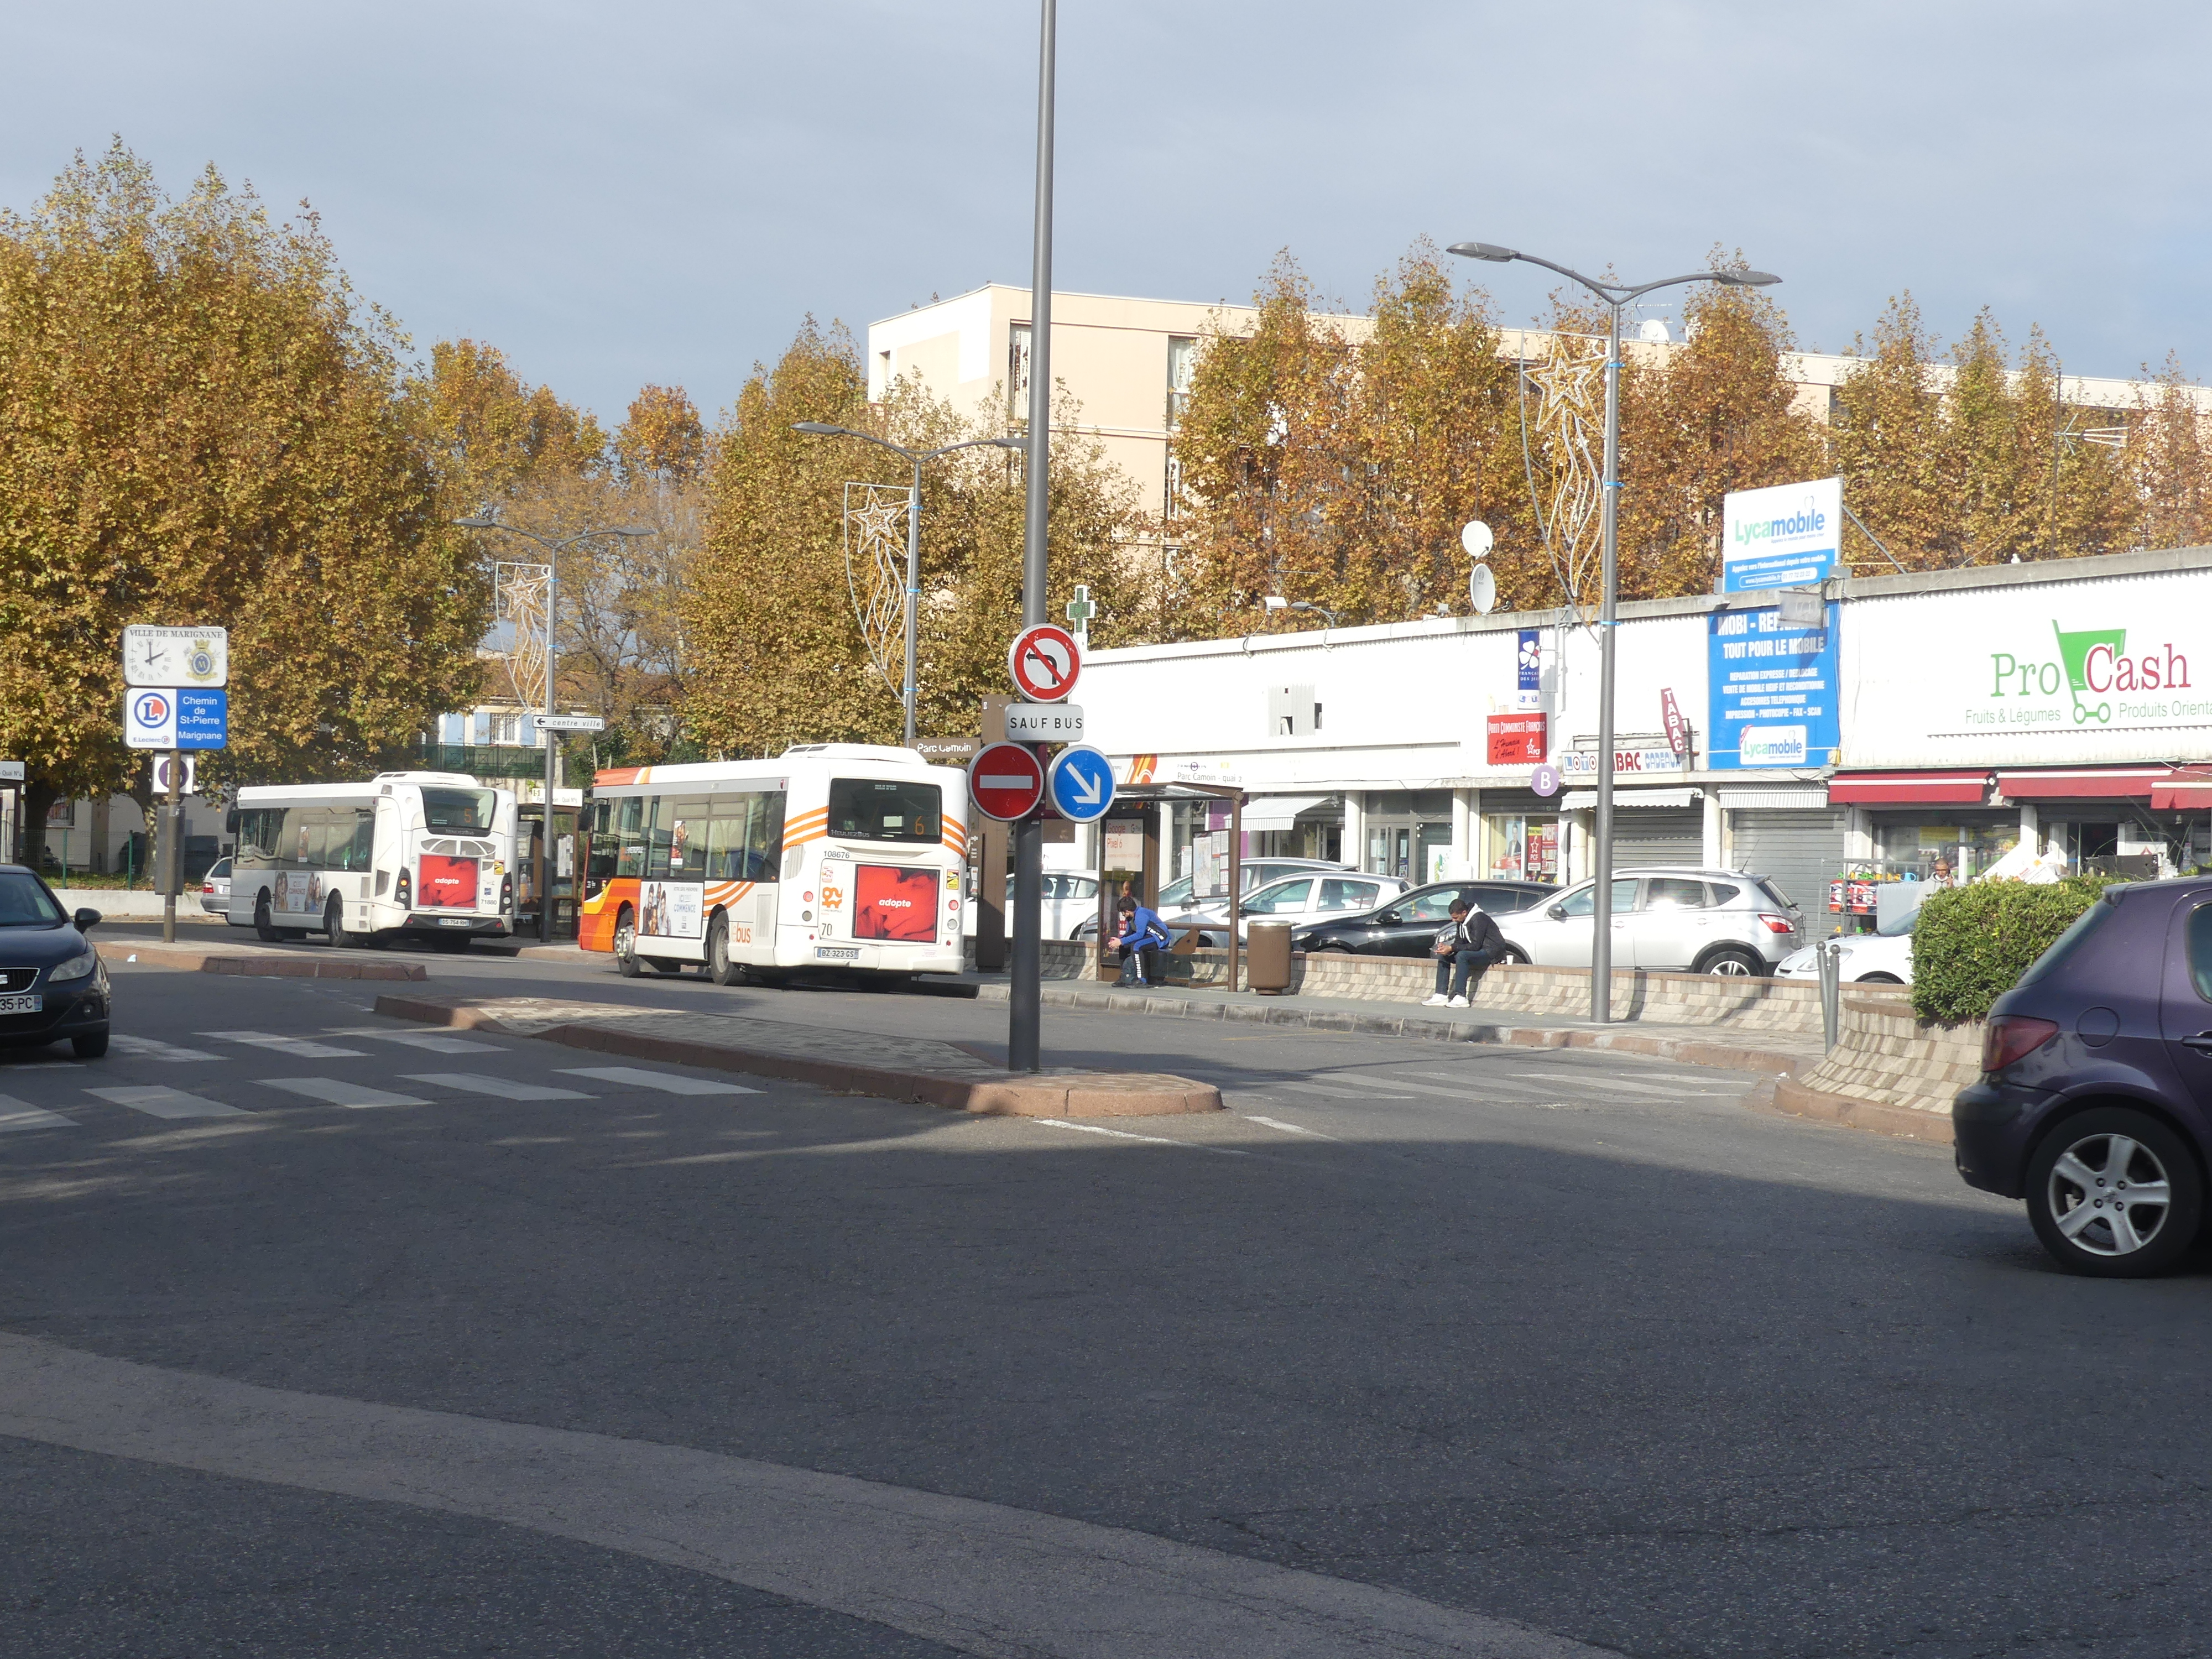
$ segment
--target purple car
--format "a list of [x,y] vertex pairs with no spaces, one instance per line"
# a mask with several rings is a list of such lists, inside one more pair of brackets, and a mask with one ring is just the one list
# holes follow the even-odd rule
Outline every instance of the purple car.
[[2193,1243],[2203,1215],[2206,1170],[2212,1158],[2212,878],[2122,884],[2108,889],[1995,1005],[1987,1024],[1981,1079],[1956,1095],[1953,1109],[1957,1169],[1969,1185],[2026,1201],[2037,1236],[2058,1263],[2075,1273],[2108,1277],[2143,1277],[2171,1267]]

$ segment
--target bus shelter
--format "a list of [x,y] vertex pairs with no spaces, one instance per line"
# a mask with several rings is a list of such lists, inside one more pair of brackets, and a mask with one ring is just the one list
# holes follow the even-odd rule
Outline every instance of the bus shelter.
[[[1225,877],[1228,903],[1228,987],[1237,988],[1241,975],[1242,817],[1248,793],[1241,788],[1176,781],[1117,786],[1105,822],[1125,823],[1134,817],[1142,823],[1140,868],[1133,872],[1134,887],[1142,904],[1157,910],[1162,884],[1171,878],[1164,867],[1170,842],[1167,831],[1168,809],[1176,804],[1225,801],[1231,808]],[[1102,834],[1100,856],[1099,964],[1103,974],[1115,933],[1114,911],[1123,885],[1110,878]],[[1174,948],[1187,955],[1200,929],[1194,923],[1184,929],[1184,940]]]

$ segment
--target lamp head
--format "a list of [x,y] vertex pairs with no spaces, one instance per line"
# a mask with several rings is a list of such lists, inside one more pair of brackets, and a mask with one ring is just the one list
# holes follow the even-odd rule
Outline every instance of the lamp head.
[[473,530],[486,530],[501,527],[496,520],[483,516],[473,516],[454,520],[452,523],[456,526]]
[[1712,279],[1726,286],[1762,287],[1780,283],[1783,279],[1773,274],[1753,270],[1714,272]]
[[611,533],[628,538],[649,538],[656,532],[650,527],[629,526],[613,528]]
[[1479,241],[1463,241],[1449,246],[1448,252],[1455,255],[1494,263],[1510,262],[1519,257],[1517,251]]
[[794,423],[793,428],[794,431],[812,435],[843,435],[846,429],[834,424],[809,421]]
[[1025,450],[1028,447],[1027,439],[1012,435],[994,437],[988,441],[989,445],[1012,450]]

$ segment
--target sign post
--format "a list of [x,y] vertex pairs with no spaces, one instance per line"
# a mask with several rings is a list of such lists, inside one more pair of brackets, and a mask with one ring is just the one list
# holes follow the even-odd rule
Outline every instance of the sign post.
[[120,654],[125,687],[125,737],[127,746],[167,751],[165,766],[157,763],[157,781],[167,772],[156,824],[156,882],[163,898],[163,941],[175,941],[176,902],[182,883],[182,798],[188,772],[184,751],[228,747],[228,633],[225,628],[131,625],[124,629]]

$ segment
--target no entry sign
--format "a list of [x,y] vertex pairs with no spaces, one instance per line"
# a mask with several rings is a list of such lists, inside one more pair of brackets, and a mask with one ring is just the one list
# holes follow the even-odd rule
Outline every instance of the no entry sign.
[[1044,790],[1044,772],[1036,756],[1026,747],[1014,743],[996,743],[985,746],[969,764],[970,795],[975,807],[986,815],[1005,823],[1024,819],[1037,808]]
[[1034,702],[1054,702],[1066,698],[1074,690],[1080,670],[1080,651],[1073,637],[1064,629],[1048,623],[1026,627],[1014,640],[1008,655],[1009,673],[1018,688]]

